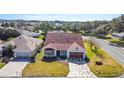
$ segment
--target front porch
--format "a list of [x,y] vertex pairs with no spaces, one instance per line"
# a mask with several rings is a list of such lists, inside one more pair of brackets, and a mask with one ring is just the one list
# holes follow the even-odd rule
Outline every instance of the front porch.
[[56,54],[56,50],[51,48],[48,48],[44,49],[44,57],[43,55],[42,61],[50,62],[57,61]]
[[56,56],[56,50],[51,48],[46,48],[48,49],[44,49],[44,57],[51,58]]
[[45,61],[50,62],[60,60],[68,60],[68,62],[76,63],[79,64],[83,64],[84,62],[84,55],[86,55],[82,52],[77,52],[73,51],[75,52],[63,50],[57,50],[50,48],[46,48],[48,49],[44,49],[44,56],[42,60]]
[[58,58],[62,58],[66,59],[67,57],[67,51],[65,50],[57,50],[50,48],[46,48],[48,49],[44,49],[44,57],[49,58],[57,57]]

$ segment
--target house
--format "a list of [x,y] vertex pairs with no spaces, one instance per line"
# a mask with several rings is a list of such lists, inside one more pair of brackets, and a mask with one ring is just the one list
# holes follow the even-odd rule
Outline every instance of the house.
[[16,58],[28,58],[32,57],[36,55],[40,47],[41,49],[43,42],[42,40],[39,40],[35,38],[29,36],[23,35],[22,35],[18,37],[13,40],[6,43],[5,42],[5,46],[9,45],[10,44],[14,46],[15,48],[13,50],[15,59]]
[[83,44],[82,38],[80,34],[69,33],[63,32],[48,32],[46,38],[43,49],[44,49],[44,56],[45,58],[58,57],[74,58],[77,59],[84,59],[85,57],[85,50]]

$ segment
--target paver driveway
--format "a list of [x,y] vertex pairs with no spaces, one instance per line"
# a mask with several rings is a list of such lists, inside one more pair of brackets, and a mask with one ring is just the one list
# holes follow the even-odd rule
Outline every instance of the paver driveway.
[[96,76],[92,73],[87,65],[88,64],[77,65],[79,64],[69,63],[70,72],[69,73],[67,76],[68,77],[77,77],[90,78],[95,78]]
[[1,70],[0,68],[0,77],[21,77],[22,75],[22,71],[24,68],[28,63],[29,62],[9,62],[9,63],[5,65]]

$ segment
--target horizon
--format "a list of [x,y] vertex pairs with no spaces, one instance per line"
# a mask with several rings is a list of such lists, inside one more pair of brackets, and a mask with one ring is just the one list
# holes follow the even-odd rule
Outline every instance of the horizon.
[[122,15],[120,14],[0,14],[0,19],[7,20],[32,20],[47,21],[53,21],[57,20],[62,21],[78,21],[82,22],[87,21],[96,21],[96,20],[100,21],[104,20],[109,21],[113,19],[114,18],[116,18]]

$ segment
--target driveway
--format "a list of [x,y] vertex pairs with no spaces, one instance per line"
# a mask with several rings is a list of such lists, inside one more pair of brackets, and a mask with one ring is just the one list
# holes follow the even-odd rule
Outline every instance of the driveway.
[[10,62],[7,64],[1,69],[0,70],[0,77],[21,77],[22,75],[22,71],[24,68],[28,63],[29,62],[25,62],[15,61],[14,62]]
[[80,77],[87,78],[95,78],[96,76],[92,73],[87,65],[88,64],[77,65],[79,64],[69,63],[70,72],[69,73],[67,76],[68,77],[78,77],[82,78]]

